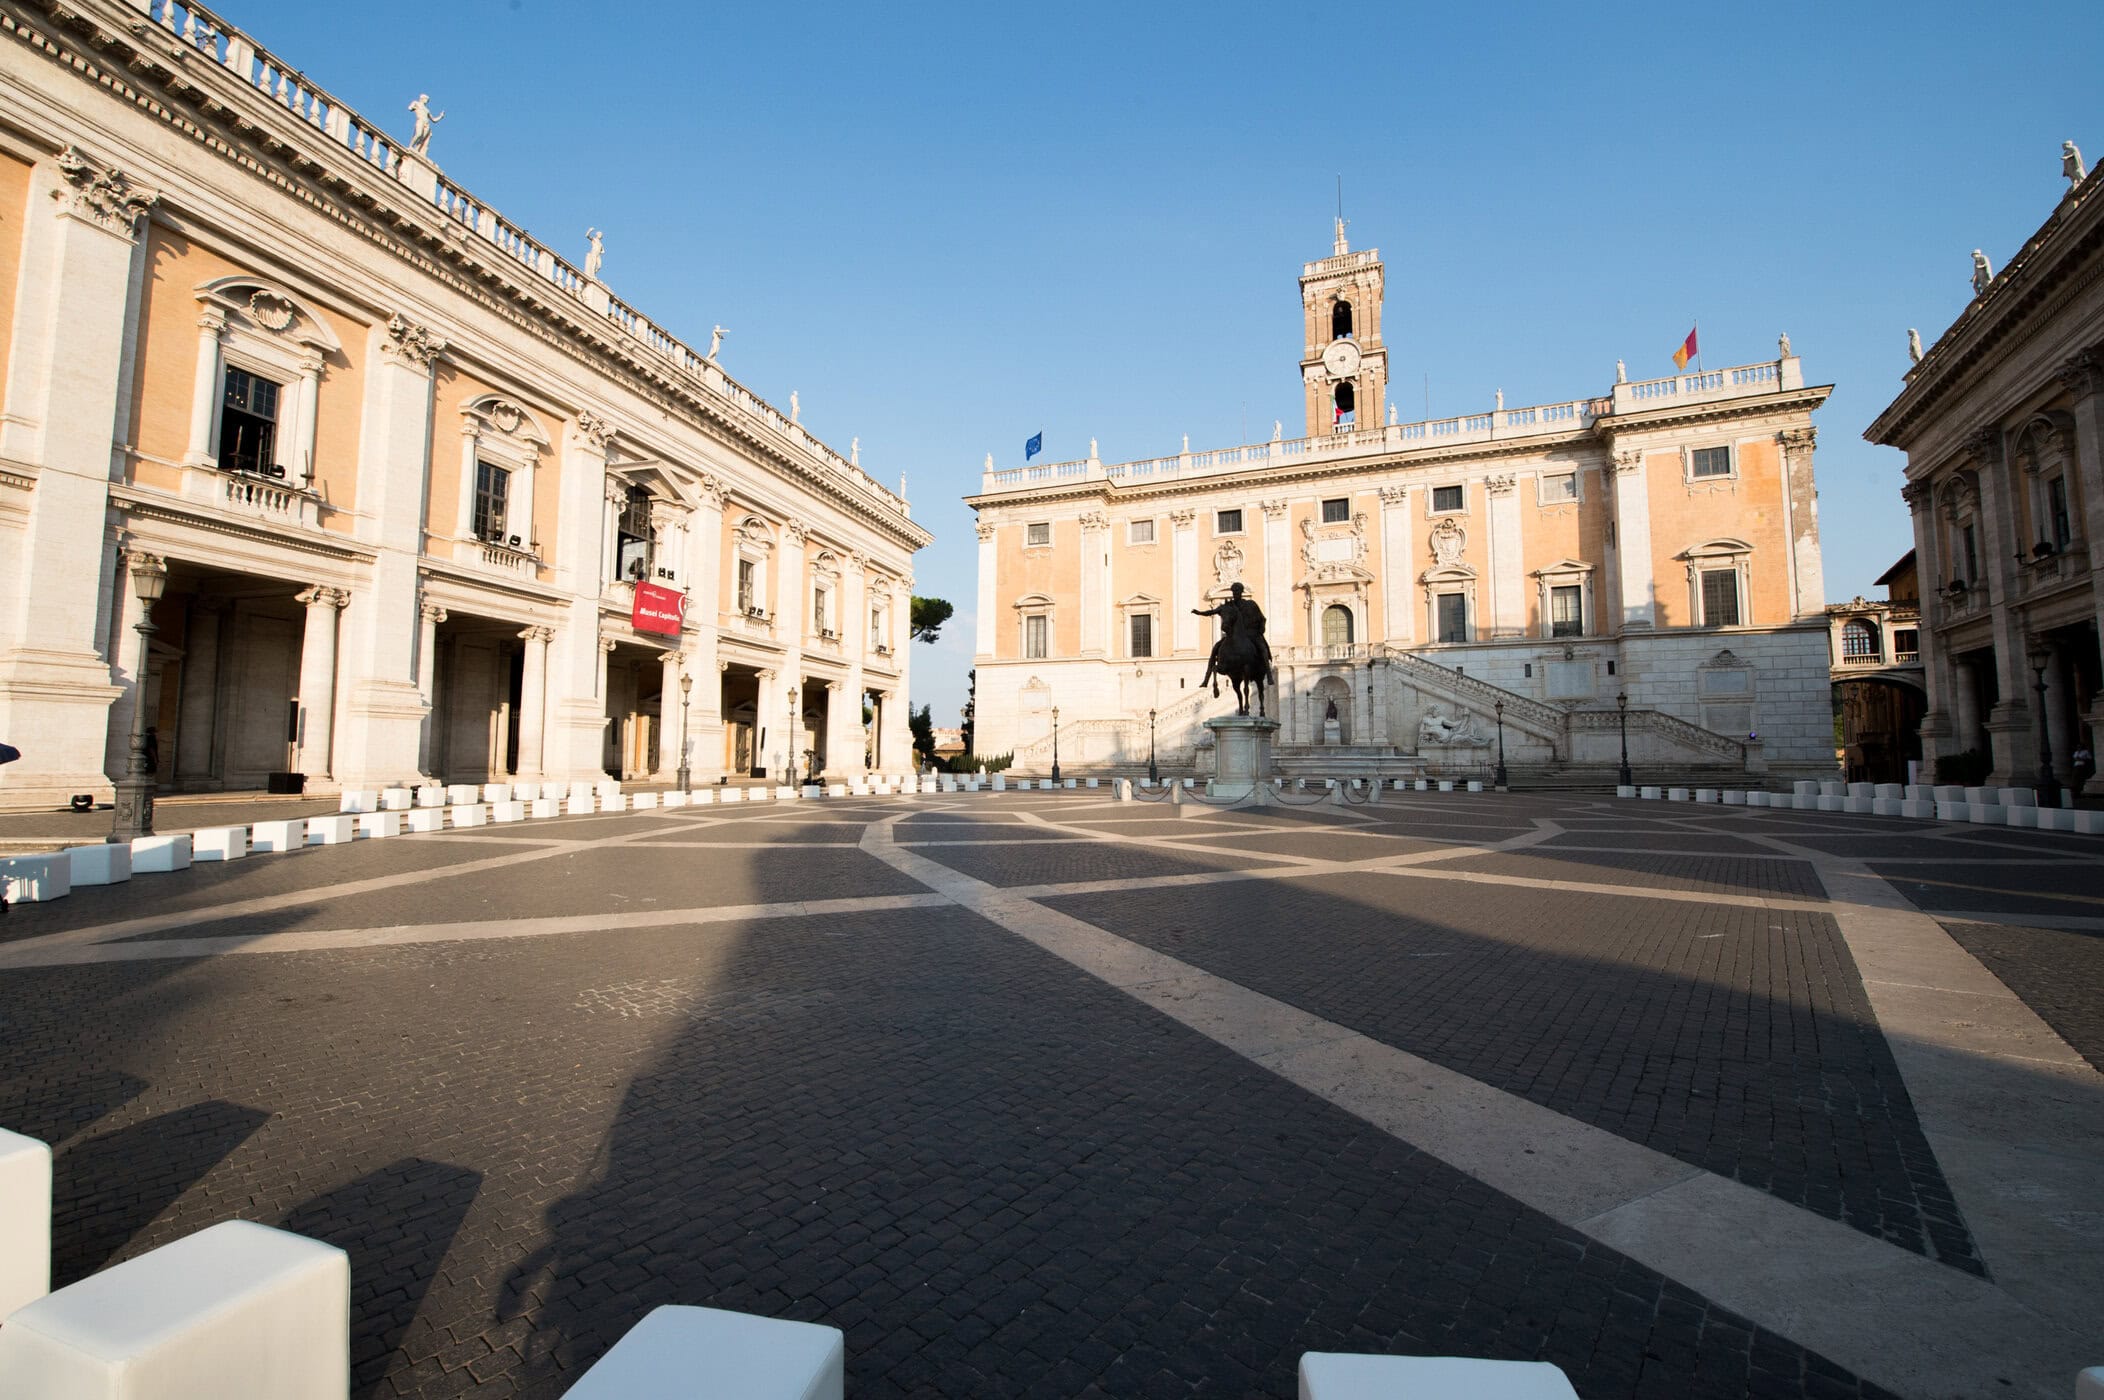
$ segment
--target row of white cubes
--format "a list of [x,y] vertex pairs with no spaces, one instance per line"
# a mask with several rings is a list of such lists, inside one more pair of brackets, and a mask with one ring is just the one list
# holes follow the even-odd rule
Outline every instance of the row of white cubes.
[[1791,793],[1697,788],[1617,787],[1618,797],[1936,820],[2088,834],[2104,834],[2104,811],[2038,807],[2034,789],[1971,787],[1951,785],[1885,784],[1797,781]]

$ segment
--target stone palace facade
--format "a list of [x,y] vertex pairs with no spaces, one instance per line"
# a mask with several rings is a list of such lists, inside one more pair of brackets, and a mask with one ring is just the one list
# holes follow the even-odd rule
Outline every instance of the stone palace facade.
[[[1908,371],[1902,391],[1865,432],[1867,440],[1906,452],[1904,496],[1912,512],[1921,597],[1920,649],[1928,700],[1919,731],[1924,755],[1946,781],[1986,773],[1993,784],[2032,785],[2050,771],[2062,786],[2076,780],[2070,759],[2104,730],[2104,404],[2104,182],[2071,150],[2062,162],[2070,183],[2053,212],[1997,276],[1976,252],[1975,296],[1962,314]],[[2087,794],[2104,795],[2104,781],[2089,775]]]
[[1613,386],[1599,397],[1402,425],[1388,409],[1382,265],[1376,250],[1351,251],[1340,223],[1332,255],[1303,267],[1305,437],[1121,464],[1084,460],[988,471],[969,503],[978,512],[976,750],[1015,753],[1020,771],[1049,768],[1056,708],[1063,765],[1145,764],[1152,742],[1163,764],[1206,766],[1204,719],[1233,706],[1197,688],[1218,625],[1195,615],[1241,582],[1265,611],[1278,674],[1279,761],[1285,772],[1473,772],[1493,762],[1499,704],[1509,763],[1545,769],[1606,769],[1618,761],[1624,715],[1633,760],[1678,769],[1830,773],[1835,766],[1810,417],[1831,389],[1807,384],[1785,338],[1775,361]]
[[[835,774],[906,763],[910,559],[929,539],[900,498],[749,390],[606,289],[597,250],[577,269],[444,176],[428,155],[429,126],[398,142],[209,11],[170,0],[0,1],[0,735],[25,755],[0,771],[0,805],[46,805],[83,792],[107,797],[127,758],[134,705],[144,702],[163,790],[253,789],[278,773],[304,774],[310,790],[416,779],[670,777],[685,758],[698,781],[785,767],[804,749]],[[142,677],[134,574],[166,570]]]

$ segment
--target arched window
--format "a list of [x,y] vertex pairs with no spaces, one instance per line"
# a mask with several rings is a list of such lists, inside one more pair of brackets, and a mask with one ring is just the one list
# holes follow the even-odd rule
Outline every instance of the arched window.
[[1336,386],[1333,397],[1334,409],[1334,421],[1340,423],[1355,416],[1356,401],[1355,388],[1351,381],[1341,381]]
[[1323,642],[1325,646],[1339,646],[1350,645],[1353,640],[1353,618],[1349,609],[1341,605],[1331,605],[1325,609],[1322,619]]
[[1842,652],[1845,660],[1856,661],[1876,660],[1881,657],[1880,634],[1876,624],[1866,619],[1858,618],[1846,622],[1842,634]]
[[1354,333],[1352,305],[1347,301],[1340,300],[1334,305],[1332,315],[1332,339],[1340,339],[1351,338]]

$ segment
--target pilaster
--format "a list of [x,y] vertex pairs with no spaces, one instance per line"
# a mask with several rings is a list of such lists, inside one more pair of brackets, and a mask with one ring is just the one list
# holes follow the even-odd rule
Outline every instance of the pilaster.
[[1410,597],[1412,528],[1409,506],[1410,489],[1400,484],[1379,487],[1381,506],[1381,559],[1385,640],[1406,646],[1414,643],[1414,617],[1416,609]]
[[1613,454],[1611,466],[1615,505],[1617,601],[1621,631],[1651,629],[1657,624],[1651,561],[1651,541],[1647,476],[1644,469],[1644,454],[1639,450],[1618,450]]
[[1785,516],[1790,542],[1791,590],[1793,617],[1820,617],[1824,610],[1823,562],[1820,544],[1817,495],[1813,463],[1816,429],[1808,424],[1783,430],[1778,436],[1784,468]]
[[1489,507],[1489,528],[1488,535],[1492,610],[1491,637],[1501,639],[1522,637],[1526,634],[1522,546],[1518,498],[1513,474],[1507,473],[1488,477],[1485,482]]
[[1103,658],[1107,652],[1109,592],[1108,575],[1108,518],[1102,510],[1089,510],[1080,517],[1080,655],[1085,658]]
[[588,410],[579,413],[564,439],[561,459],[555,578],[557,589],[571,596],[568,619],[559,628],[549,654],[551,694],[557,698],[549,708],[544,761],[548,778],[563,781],[591,780],[603,775],[605,734],[608,719],[599,613],[609,567],[601,528],[607,485],[607,451],[616,431],[607,421]]
[[1171,603],[1173,650],[1178,656],[1204,650],[1199,629],[1199,619],[1191,614],[1200,599],[1194,509],[1180,506],[1169,511],[1171,525],[1172,591]]
[[[974,652],[980,660],[992,660],[996,645],[996,623],[999,557],[996,543],[997,529],[992,523],[982,520],[976,526],[978,545],[977,593]],[[866,640],[866,625],[855,629],[863,635],[853,649],[858,656]],[[857,600],[854,612],[846,614],[851,620],[861,618],[862,606]],[[855,598],[860,599],[859,568],[856,568]]]
[[1289,645],[1299,640],[1293,635],[1290,619],[1293,610],[1291,564],[1293,553],[1288,544],[1289,505],[1284,499],[1270,499],[1259,503],[1264,519],[1264,606],[1268,631],[1284,622],[1288,634],[1278,642]]

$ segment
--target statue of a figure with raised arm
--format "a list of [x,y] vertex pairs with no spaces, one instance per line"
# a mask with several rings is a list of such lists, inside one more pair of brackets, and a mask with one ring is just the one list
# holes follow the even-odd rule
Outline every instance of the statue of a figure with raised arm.
[[411,153],[421,156],[426,155],[435,124],[444,119],[445,112],[441,111],[435,115],[429,110],[429,93],[422,93],[406,107],[415,116],[415,123],[410,145]]

